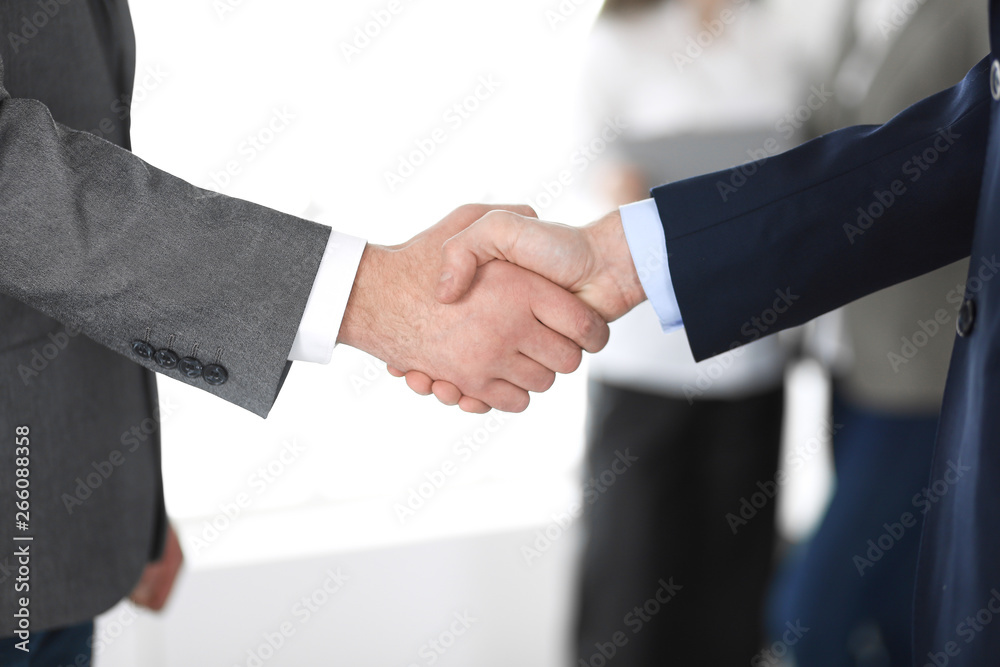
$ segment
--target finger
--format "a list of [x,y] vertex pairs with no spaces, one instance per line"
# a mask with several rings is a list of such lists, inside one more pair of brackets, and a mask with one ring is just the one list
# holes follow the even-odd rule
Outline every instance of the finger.
[[489,405],[477,399],[467,396],[463,396],[460,400],[458,405],[462,411],[475,414],[486,414],[492,409]]
[[449,406],[458,405],[462,396],[462,392],[452,383],[439,380],[432,383],[432,390],[435,396],[442,403]]
[[578,298],[561,288],[539,277],[534,283],[531,293],[530,306],[534,315],[540,322],[554,331],[566,337],[582,348],[592,353],[600,351],[607,344],[610,334],[609,326],[595,311]]
[[423,373],[418,371],[408,371],[405,376],[407,385],[416,393],[425,396],[432,394],[432,381],[430,377]]
[[538,216],[534,208],[528,205],[519,204],[505,205],[489,205],[488,207],[489,211],[496,210],[511,212],[524,217],[538,219]]
[[443,303],[452,303],[462,296],[469,288],[475,276],[478,267],[492,259],[506,259],[506,251],[515,243],[522,218],[518,214],[498,210],[489,213],[447,241],[442,247],[442,262],[440,278],[435,292],[437,299]]
[[146,580],[145,582],[146,576],[145,574],[142,579],[132,592],[130,599],[136,605],[147,608],[151,605],[153,593],[151,585]]
[[530,397],[527,391],[505,380],[495,379],[488,383],[480,396],[474,397],[500,411],[516,413],[523,412],[530,402]]
[[450,235],[456,235],[494,211],[511,213],[531,219],[537,219],[537,214],[531,206],[516,204],[512,205],[504,204],[491,205],[483,204],[466,204],[455,210],[437,224],[446,227]]
[[405,372],[391,365],[387,365],[387,372],[391,375],[398,378],[405,377]]
[[518,351],[548,369],[557,373],[569,374],[577,370],[582,362],[582,352],[580,346],[564,336],[539,323],[535,328],[518,343]]
[[513,385],[525,390],[538,393],[547,391],[553,384],[555,380],[555,374],[552,370],[523,354],[517,354],[513,360],[504,378]]

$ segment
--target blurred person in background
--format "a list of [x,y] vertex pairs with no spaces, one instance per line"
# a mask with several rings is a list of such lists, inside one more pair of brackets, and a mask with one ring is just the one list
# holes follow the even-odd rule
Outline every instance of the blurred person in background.
[[[907,666],[912,662],[913,593],[923,512],[928,499],[920,493],[928,486],[935,438],[953,341],[953,331],[962,297],[969,260],[964,260],[861,299],[840,310],[839,317],[819,319],[818,350],[830,365],[834,381],[832,419],[834,424],[833,453],[838,486],[814,538],[794,551],[777,579],[768,622],[776,641],[784,631],[786,622],[799,620],[810,629],[790,650],[802,667]],[[926,0],[913,14],[896,0],[853,0],[848,3],[844,48],[832,80],[835,99],[815,116],[820,133],[851,125],[883,123],[910,105],[961,80],[989,48],[987,6],[978,0]]]
[[[715,359],[696,364],[683,331],[664,335],[649,301],[614,323],[610,344],[590,361],[587,477],[598,478],[624,454],[635,458],[624,479],[602,490],[598,499],[587,503],[585,522],[589,535],[583,558],[575,664],[633,666],[746,664],[760,648],[763,636],[763,602],[772,563],[775,534],[775,479],[781,436],[784,373],[789,356],[787,341],[772,336]],[[766,4],[743,1],[607,0],[593,34],[585,82],[594,136],[611,120],[627,129],[611,146],[615,154],[600,166],[599,193],[613,207],[646,198],[650,186],[748,162],[792,147],[799,137],[786,115],[808,95],[789,41]],[[641,633],[624,620],[630,611],[656,595],[663,581],[682,587]],[[747,520],[740,515],[742,500],[768,489],[766,504]],[[628,643],[615,647],[612,638],[623,630]]]

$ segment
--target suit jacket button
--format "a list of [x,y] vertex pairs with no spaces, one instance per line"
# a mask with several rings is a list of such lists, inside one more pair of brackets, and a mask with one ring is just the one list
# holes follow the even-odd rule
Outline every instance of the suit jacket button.
[[991,93],[994,100],[1000,101],[1000,61],[994,59],[991,68],[990,83]]
[[134,340],[131,344],[131,348],[136,355],[143,359],[150,359],[154,356],[155,352],[154,348],[146,342],[141,340]]
[[968,299],[963,302],[960,310],[957,325],[957,332],[959,336],[966,337],[971,334],[975,322],[976,314],[976,308],[974,300]]
[[214,386],[218,386],[226,383],[228,379],[228,372],[223,366],[216,364],[211,364],[204,367],[204,378],[207,383]]
[[166,369],[173,369],[177,367],[179,360],[179,356],[173,351],[165,348],[156,351],[154,357],[157,364]]
[[203,364],[197,358],[191,357],[185,357],[180,360],[179,365],[180,372],[186,377],[194,379],[199,377],[202,375],[204,368]]

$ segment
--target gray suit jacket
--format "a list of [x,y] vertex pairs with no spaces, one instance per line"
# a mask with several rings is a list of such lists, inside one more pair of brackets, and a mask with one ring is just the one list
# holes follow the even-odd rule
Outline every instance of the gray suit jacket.
[[[164,528],[154,370],[190,384],[265,417],[291,364],[286,360],[330,232],[326,227],[243,201],[201,190],[141,160],[128,151],[128,104],[134,71],[134,40],[124,0],[79,0],[73,3],[0,0],[0,195],[0,545],[0,637],[13,634],[23,597],[28,599],[32,631],[79,622],[108,609],[131,590],[146,563],[158,554]],[[15,528],[15,428],[30,428],[30,514],[27,531]],[[30,551],[28,590],[14,588],[20,575],[13,548],[28,544]],[[14,535],[34,537],[31,542],[13,542]]]

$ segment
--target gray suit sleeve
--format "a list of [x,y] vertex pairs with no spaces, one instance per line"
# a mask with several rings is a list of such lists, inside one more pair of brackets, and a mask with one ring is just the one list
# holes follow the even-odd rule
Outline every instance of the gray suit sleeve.
[[[269,412],[290,365],[287,358],[329,236],[329,228],[241,200],[202,190],[150,165],[129,152],[92,135],[74,131],[54,122],[46,106],[35,100],[12,98],[4,88],[0,61],[0,291],[60,321],[139,364],[212,393],[264,417]],[[196,358],[203,366],[218,365],[226,372],[195,375],[196,364],[171,366],[170,354],[144,359],[137,351],[170,350],[179,358]]]

